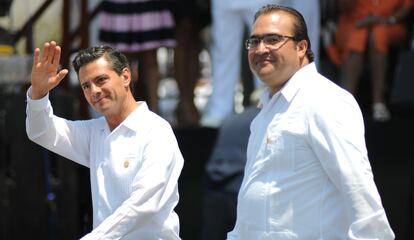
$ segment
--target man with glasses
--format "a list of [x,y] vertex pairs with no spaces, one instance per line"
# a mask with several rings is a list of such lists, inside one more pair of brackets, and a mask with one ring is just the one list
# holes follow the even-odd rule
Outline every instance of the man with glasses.
[[250,67],[260,78],[268,88],[261,98],[261,110],[251,124],[244,178],[238,197],[237,218],[234,230],[227,235],[229,239],[394,239],[394,233],[390,227],[377,190],[367,155],[364,136],[364,123],[360,109],[352,95],[318,73],[314,62],[305,22],[301,14],[294,9],[275,5],[267,5],[256,13],[250,38],[246,42]]

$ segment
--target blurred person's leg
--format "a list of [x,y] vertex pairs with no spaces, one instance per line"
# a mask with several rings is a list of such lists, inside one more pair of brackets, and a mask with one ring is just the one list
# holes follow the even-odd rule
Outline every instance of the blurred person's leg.
[[392,45],[397,52],[399,48],[404,45],[406,37],[406,32],[402,26],[390,25],[392,26],[384,25],[379,25],[373,29],[369,39],[370,43],[368,48],[371,65],[372,93],[373,104],[372,107],[372,113],[374,121],[387,121],[392,117],[387,107],[386,92],[387,79],[390,75],[388,70],[392,68],[390,60],[389,50]]
[[368,45],[368,50],[370,62],[370,73],[372,81],[372,91],[373,103],[384,103],[385,101],[384,97],[385,85],[388,67],[388,55],[380,52],[375,48],[373,35],[370,36],[370,41]]
[[244,23],[241,15],[239,11],[230,9],[223,7],[226,3],[220,0],[213,0],[212,3],[212,93],[209,98],[206,110],[201,121],[201,125],[209,127],[219,127],[226,116],[234,111],[234,97],[236,85],[240,78],[240,62],[241,54],[239,45],[243,40],[243,35]]
[[181,20],[177,27],[177,44],[174,53],[174,71],[180,94],[176,110],[176,115],[179,125],[184,126],[188,126],[197,125],[200,119],[200,115],[194,103],[194,91],[196,83],[200,76],[200,69],[199,54],[201,50],[200,28],[189,18]]
[[359,79],[363,70],[364,66],[364,58],[363,54],[354,52],[351,52],[348,58],[343,65],[341,69],[340,77],[340,81],[343,87],[347,90],[354,95],[355,95],[357,87],[358,87]]
[[158,86],[160,78],[160,74],[159,72],[156,51],[157,53],[157,49],[143,51],[138,54],[138,81],[144,82],[147,97],[146,101],[150,110],[156,113],[159,113],[158,98]]

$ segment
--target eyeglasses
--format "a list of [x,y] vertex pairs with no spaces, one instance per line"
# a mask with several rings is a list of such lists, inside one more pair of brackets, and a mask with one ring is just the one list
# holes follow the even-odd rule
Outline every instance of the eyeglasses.
[[280,47],[285,43],[284,39],[290,39],[295,40],[295,37],[291,36],[287,36],[274,33],[270,33],[272,34],[267,34],[261,37],[255,36],[248,38],[245,43],[245,46],[247,50],[251,50],[255,49],[259,47],[261,41],[263,41],[264,45],[269,48],[276,49]]

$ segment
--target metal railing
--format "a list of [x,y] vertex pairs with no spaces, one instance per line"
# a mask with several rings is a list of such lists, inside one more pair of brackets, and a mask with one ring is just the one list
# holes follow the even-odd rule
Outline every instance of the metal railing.
[[[99,12],[101,7],[101,3],[98,3],[96,7],[92,11],[88,11],[88,0],[80,0],[80,18],[79,25],[71,31],[70,23],[73,22],[71,18],[72,17],[71,10],[73,0],[63,0],[62,15],[62,52],[61,63],[62,67],[67,68],[69,64],[70,55],[75,48],[72,44],[76,38],[80,39],[78,48],[86,48],[89,44],[89,23],[95,18]],[[35,12],[14,35],[13,40],[14,45],[25,36],[26,39],[26,53],[33,53],[32,27],[42,15],[55,0],[45,0],[43,3]]]

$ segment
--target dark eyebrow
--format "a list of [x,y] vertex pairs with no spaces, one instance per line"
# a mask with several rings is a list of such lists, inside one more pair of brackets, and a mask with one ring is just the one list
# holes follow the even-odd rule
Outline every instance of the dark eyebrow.
[[90,80],[88,80],[80,84],[81,87],[85,85],[85,84],[89,84],[90,81],[96,81],[103,78],[109,78],[109,75],[105,73],[104,73],[102,74],[101,74]]
[[89,84],[88,80],[87,82],[84,82],[79,85],[81,86],[79,87],[84,88],[84,85],[85,87],[88,83]]
[[268,33],[264,34],[260,34],[258,35],[254,34],[249,37],[251,38],[261,38],[267,36],[276,35],[283,36],[282,34],[276,33]]
[[104,78],[109,78],[109,75],[105,73],[100,75],[99,75],[92,80],[98,80]]

